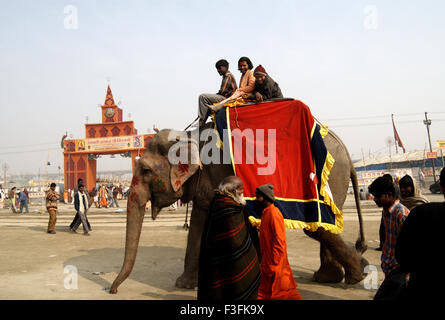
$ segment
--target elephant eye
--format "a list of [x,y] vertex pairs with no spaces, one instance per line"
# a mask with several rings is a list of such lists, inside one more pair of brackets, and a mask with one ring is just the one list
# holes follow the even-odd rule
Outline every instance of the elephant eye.
[[145,175],[150,173],[153,171],[149,168],[143,168],[142,171],[142,175]]

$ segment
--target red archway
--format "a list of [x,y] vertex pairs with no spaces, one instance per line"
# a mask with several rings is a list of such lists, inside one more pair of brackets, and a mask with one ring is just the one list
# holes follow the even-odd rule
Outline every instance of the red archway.
[[85,124],[85,139],[64,140],[64,180],[65,190],[72,190],[76,184],[78,179],[82,178],[89,192],[96,186],[96,160],[99,155],[106,155],[119,154],[125,157],[131,157],[132,161],[132,169],[134,173],[137,156],[143,154],[146,145],[153,138],[154,134],[145,134],[139,135],[134,127],[134,121],[122,121],[123,110],[114,103],[114,99],[109,84],[108,87],[104,105],[101,106],[102,110],[102,122],[93,124]]

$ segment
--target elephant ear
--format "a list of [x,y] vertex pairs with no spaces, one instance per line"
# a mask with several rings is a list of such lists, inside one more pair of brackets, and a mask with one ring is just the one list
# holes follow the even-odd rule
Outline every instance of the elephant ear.
[[197,143],[194,141],[189,139],[186,141],[178,141],[175,145],[170,148],[169,153],[169,160],[171,164],[170,178],[171,186],[176,193],[179,189],[198,169],[202,169],[202,165],[199,154],[199,149]]

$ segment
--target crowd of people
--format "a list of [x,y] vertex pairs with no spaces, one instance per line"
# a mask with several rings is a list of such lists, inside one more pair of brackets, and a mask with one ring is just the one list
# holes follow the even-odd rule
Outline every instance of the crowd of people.
[[100,184],[98,191],[95,186],[89,194],[90,200],[92,200],[95,207],[100,208],[119,207],[118,199],[123,197],[123,189],[121,184],[117,185],[110,184],[104,185],[106,184]]
[[[123,193],[122,185],[118,185],[108,184],[110,185],[101,184],[98,191],[94,188],[88,193],[84,184],[83,179],[79,178],[75,187],[72,193],[72,202],[76,213],[74,218],[69,227],[70,232],[77,233],[78,228],[82,224],[84,236],[85,235],[89,236],[92,229],[87,217],[87,213],[89,209],[93,204],[98,208],[119,207],[118,198],[122,197]],[[46,193],[46,207],[49,214],[49,220],[47,232],[51,234],[55,234],[55,227],[58,207],[57,205],[61,198],[59,193],[55,192],[56,184],[52,183]]]
[[14,186],[9,190],[7,196],[1,185],[0,186],[0,209],[7,206],[11,208],[12,212],[18,214],[23,213],[23,209],[25,209],[25,213],[29,213],[29,192],[26,187],[17,193],[17,188]]
[[[394,182],[391,175],[387,174],[376,179],[369,187],[369,192],[373,195],[375,203],[382,208],[382,220],[380,230],[381,243],[378,249],[382,251],[381,258],[381,265],[385,278],[373,299],[378,300],[395,300],[410,299],[414,300],[437,299],[436,291],[444,282],[441,277],[437,261],[440,257],[442,239],[440,238],[445,216],[445,202],[430,203],[421,193],[414,178],[408,175],[400,179],[398,185]],[[440,187],[445,197],[445,167],[440,172]]]
[[[274,204],[273,184],[260,185],[256,190],[255,208],[261,212],[261,223],[258,231],[250,224],[244,208],[246,203],[243,197],[243,182],[238,177],[230,176],[221,181],[210,206],[202,237],[199,262],[198,287],[198,300],[274,299],[285,300],[298,300],[302,299],[292,274],[287,257],[286,235],[283,217],[280,211]],[[396,184],[391,175],[387,174],[374,180],[368,189],[378,207],[382,207],[381,236],[381,267],[385,277],[373,299],[378,300],[421,299],[436,299],[434,288],[445,282],[441,278],[437,261],[440,257],[441,230],[445,217],[445,202],[431,204],[421,193],[414,178],[407,174]],[[445,167],[440,174],[440,185],[445,197]]]
[[238,69],[242,75],[238,86],[235,78],[229,70],[229,64],[227,60],[223,59],[216,62],[215,66],[218,73],[222,76],[222,80],[219,91],[215,94],[204,93],[199,96],[198,103],[198,116],[199,120],[198,125],[200,127],[204,126],[210,114],[215,113],[222,109],[225,103],[233,102],[239,99],[249,100],[258,102],[269,101],[269,100],[283,98],[281,90],[278,84],[268,74],[263,66],[259,64],[254,70],[251,60],[247,57],[241,57],[238,61]]
[[[228,176],[221,181],[210,206],[201,241],[198,280],[198,300],[266,299],[293,300],[302,300],[292,273],[287,256],[286,235],[283,216],[275,205],[274,186],[269,184],[258,186],[256,190],[255,208],[261,213],[261,222],[259,230],[250,224],[245,208],[246,202],[243,196],[243,181],[235,176]],[[405,175],[396,183],[389,173],[373,181],[368,190],[377,206],[382,208],[381,233],[381,267],[385,277],[373,299],[377,300],[426,299],[437,299],[434,288],[439,288],[443,282],[440,272],[441,235],[445,217],[445,202],[430,203],[421,193],[415,179],[409,175]],[[91,227],[86,213],[94,201],[99,208],[117,205],[117,196],[121,190],[119,186],[101,186],[98,192],[94,189],[90,194],[86,190],[81,178],[75,188],[73,202],[76,214],[68,229],[75,234],[82,223],[83,235],[90,235]],[[55,227],[57,216],[57,206],[60,196],[55,190],[56,184],[52,183],[46,194],[46,206],[49,214],[48,233],[55,234]],[[28,195],[25,189],[19,193],[20,212],[27,207]],[[445,167],[440,172],[440,187],[445,197]],[[16,197],[15,188],[11,188],[9,197],[14,209]]]

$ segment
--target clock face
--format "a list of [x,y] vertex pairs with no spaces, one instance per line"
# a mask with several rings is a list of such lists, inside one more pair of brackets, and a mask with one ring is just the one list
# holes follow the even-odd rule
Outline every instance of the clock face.
[[105,111],[105,116],[109,118],[112,118],[114,115],[114,109],[112,108],[107,108]]

